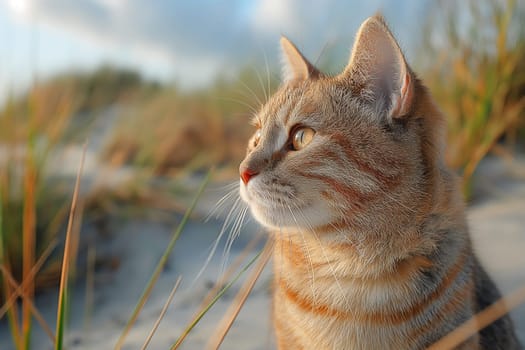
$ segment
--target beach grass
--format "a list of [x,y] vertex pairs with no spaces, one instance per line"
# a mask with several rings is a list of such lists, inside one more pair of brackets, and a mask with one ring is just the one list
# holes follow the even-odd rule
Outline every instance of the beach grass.
[[[468,198],[471,194],[471,179],[480,161],[490,152],[498,147],[507,147],[510,152],[518,140],[519,130],[525,128],[525,34],[521,29],[521,25],[525,19],[525,13],[518,11],[517,2],[512,0],[502,1],[491,0],[486,2],[470,1],[461,3],[445,2],[440,4],[429,20],[423,39],[423,62],[423,78],[440,106],[445,112],[448,124],[448,137],[447,162],[462,174],[464,193]],[[468,12],[471,18],[464,18]]]
[[82,156],[78,171],[72,198],[66,233],[64,251],[62,261],[61,275],[58,295],[59,297],[57,311],[57,315],[55,343],[55,350],[62,350],[64,347],[64,334],[67,321],[69,298],[69,284],[70,272],[74,267],[77,249],[79,231],[74,229],[74,222],[80,218],[77,215],[77,209],[79,193],[80,181],[84,164],[87,144],[84,144]]
[[[36,83],[34,87],[21,101],[10,97],[0,112],[0,238],[0,264],[3,272],[0,276],[0,301],[9,321],[13,342],[18,349],[31,349],[31,337],[33,326],[33,318],[42,319],[34,306],[34,293],[51,279],[58,280],[58,271],[53,269],[54,263],[40,260],[44,253],[49,256],[48,246],[54,245],[57,232],[47,235],[41,234],[56,217],[59,208],[65,205],[64,193],[50,191],[44,184],[45,170],[50,153],[59,143],[68,123],[73,102],[68,90],[43,89]],[[21,297],[21,308],[14,300]],[[49,330],[48,325],[41,322],[44,329]],[[35,269],[38,260],[40,265]]]
[[265,77],[256,70],[246,69],[238,73],[237,77],[229,79],[220,79],[212,86],[204,90],[189,92],[181,91],[175,88],[167,88],[124,111],[121,119],[126,123],[120,123],[111,141],[105,149],[104,159],[117,166],[125,164],[152,170],[154,174],[164,176],[176,175],[185,172],[199,171],[215,164],[218,173],[224,170],[230,177],[244,155],[246,142],[253,130],[249,121],[277,85],[275,77],[269,74]]

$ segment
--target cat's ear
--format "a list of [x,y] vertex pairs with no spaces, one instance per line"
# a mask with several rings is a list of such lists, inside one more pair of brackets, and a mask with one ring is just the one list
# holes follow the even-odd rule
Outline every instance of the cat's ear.
[[357,34],[348,65],[343,73],[342,73],[352,86],[352,90],[374,104],[379,111],[385,111],[390,120],[403,117],[410,113],[414,97],[414,78],[400,48],[381,15],[376,15],[367,19],[361,26]]
[[292,42],[282,35],[280,42],[282,50],[282,77],[284,82],[297,81],[303,81],[308,79],[317,77],[319,75],[319,71],[306,59]]

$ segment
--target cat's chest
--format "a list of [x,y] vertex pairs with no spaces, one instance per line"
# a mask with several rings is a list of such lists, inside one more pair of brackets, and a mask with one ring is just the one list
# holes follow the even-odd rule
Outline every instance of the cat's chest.
[[322,264],[322,259],[318,261],[312,256],[304,261],[299,261],[300,256],[296,254],[293,259],[276,258],[274,289],[274,317],[277,333],[293,334],[294,344],[285,344],[279,348],[293,349],[298,342],[305,348],[316,344],[315,349],[406,349],[417,348],[413,331],[418,328],[417,319],[404,319],[404,311],[409,310],[417,298],[417,289],[416,282],[405,276],[393,277],[372,281],[368,279],[349,278],[347,273],[350,268],[342,260],[332,260],[330,264]]
[[[410,349],[415,348],[414,337],[409,335],[413,326],[411,322],[392,325],[387,315],[392,315],[391,311],[383,312],[383,307],[378,306],[389,302],[389,297],[386,291],[381,294],[377,293],[375,302],[370,302],[370,296],[364,297],[358,297],[359,292],[353,296],[364,304],[368,304],[369,311],[365,313],[363,308],[353,309],[352,305],[359,303],[357,300],[340,302],[341,296],[340,292],[328,287],[323,290],[319,288],[315,293],[315,297],[309,297],[305,294],[285,288],[282,285],[275,290],[274,299],[274,317],[277,333],[294,335],[289,338],[292,342],[280,347],[287,349],[300,348],[317,350],[322,349]],[[304,289],[312,288],[305,284]],[[350,298],[349,294],[344,298]]]

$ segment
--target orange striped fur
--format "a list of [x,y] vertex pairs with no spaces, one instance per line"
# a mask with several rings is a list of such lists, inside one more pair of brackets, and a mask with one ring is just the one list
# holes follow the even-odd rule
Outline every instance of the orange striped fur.
[[[320,72],[286,39],[282,39],[285,62],[285,82],[256,115],[257,133],[250,142],[245,160],[241,164],[241,196],[249,206],[254,217],[271,231],[275,240],[273,316],[278,346],[283,349],[421,349],[429,346],[499,297],[499,293],[478,262],[472,250],[461,196],[454,176],[443,163],[444,119],[425,88],[410,69],[397,43],[381,17],[375,16],[364,22],[357,35],[348,66],[338,76],[327,76]],[[460,345],[465,349],[519,349],[510,319],[506,316]],[[312,129],[314,133],[304,144],[300,142]]]

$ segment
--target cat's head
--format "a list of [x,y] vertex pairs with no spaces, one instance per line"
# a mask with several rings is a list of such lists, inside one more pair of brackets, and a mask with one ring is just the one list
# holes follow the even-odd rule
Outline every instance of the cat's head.
[[240,166],[241,184],[241,197],[248,203],[255,218],[262,224],[271,228],[298,228],[330,231],[330,227],[353,226],[382,231],[386,225],[401,229],[411,221],[416,220],[421,207],[430,205],[433,178],[440,156],[441,117],[424,88],[408,66],[398,44],[380,16],[375,16],[365,21],[359,29],[348,65],[340,75],[328,76],[318,71],[286,37],[281,39],[284,61],[284,83],[255,116],[256,131],[249,142],[247,154]]

